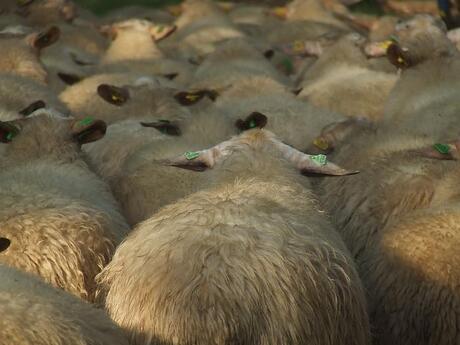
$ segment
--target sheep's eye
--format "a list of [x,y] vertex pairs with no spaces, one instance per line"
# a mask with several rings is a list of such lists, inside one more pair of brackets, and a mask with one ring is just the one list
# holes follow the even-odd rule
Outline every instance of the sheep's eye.
[[19,112],[20,114],[24,116],[28,116],[34,112],[35,111],[39,109],[45,108],[46,104],[41,100],[40,100],[32,103],[24,109]]

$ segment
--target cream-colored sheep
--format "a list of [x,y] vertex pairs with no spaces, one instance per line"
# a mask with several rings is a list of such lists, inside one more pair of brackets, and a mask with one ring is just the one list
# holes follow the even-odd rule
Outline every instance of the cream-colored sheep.
[[12,120],[29,115],[39,108],[46,108],[52,111],[56,111],[66,115],[70,112],[55,95],[43,85],[29,78],[7,74],[0,74],[0,120],[5,121]]
[[10,241],[9,247],[0,254],[0,262],[37,275],[47,282],[89,301],[94,300],[95,286],[94,277],[110,260],[115,247],[126,235],[129,229],[107,185],[92,172],[85,162],[79,149],[79,145],[96,140],[105,134],[105,126],[104,122],[87,119],[77,122],[64,118],[57,118],[42,110],[36,110],[33,117],[16,121],[0,123],[1,140],[6,147],[0,160],[1,179],[0,236]]
[[231,21],[228,17],[216,4],[209,0],[188,0],[182,3],[183,13],[175,22],[178,29],[174,36],[165,40],[164,45],[159,45],[172,56],[191,57],[194,55],[203,56],[214,51],[216,44],[228,39],[243,37],[244,35]]
[[11,33],[6,29],[0,36],[0,43],[4,50],[0,59],[0,72],[5,73],[9,73],[28,77],[46,85],[47,73],[39,59],[40,51],[44,48],[55,42],[58,38],[60,33],[58,28],[54,26],[44,31],[31,33],[31,34]]
[[390,222],[396,222],[412,210],[429,207],[436,196],[446,192],[438,187],[455,165],[451,160],[450,154],[443,154],[437,151],[433,146],[439,142],[431,137],[424,137],[405,134],[397,135],[393,130],[379,130],[375,132],[369,130],[343,144],[339,152],[334,159],[340,164],[346,163],[361,171],[359,176],[352,176],[347,179],[340,178],[324,180],[321,184],[320,191],[325,207],[330,211],[337,226],[354,257],[361,263],[363,255],[372,251],[382,229]]
[[287,4],[286,19],[291,21],[300,20],[305,20],[318,22],[327,24],[332,25],[345,30],[349,29],[348,25],[336,18],[332,12],[327,10],[321,0],[295,0]]
[[64,292],[54,288],[29,275],[2,265],[0,265],[0,310],[2,317],[0,323],[0,344],[7,345],[128,345],[129,343],[123,331],[116,326],[103,311],[99,310]]
[[155,25],[150,21],[138,19],[131,19],[113,24],[107,29],[114,38],[102,59],[101,63],[106,64],[121,62],[125,61],[152,60],[165,57],[155,42],[156,40],[160,40],[171,34],[175,30],[175,26],[169,25]]
[[71,0],[35,0],[31,1],[22,1],[23,3],[18,5],[18,12],[27,22],[30,25],[38,27],[53,24],[64,21],[72,21],[77,15],[75,6]]
[[233,84],[237,84],[241,81],[249,77],[256,76],[264,76],[288,85],[290,84],[290,80],[275,69],[273,65],[246,39],[233,39],[225,42],[218,46],[216,50],[207,57],[196,70],[193,81],[190,85],[190,88],[201,89],[223,89]]
[[398,78],[396,73],[387,73],[373,70],[369,68],[367,59],[361,49],[364,42],[364,37],[354,33],[343,37],[330,47],[326,49],[316,62],[311,65],[304,74],[303,79],[299,85],[302,89],[298,97],[307,100],[312,104],[318,107],[341,113],[347,116],[356,117],[366,117],[375,121],[379,120],[383,117],[385,104],[390,93]]
[[158,78],[150,78],[134,73],[117,73],[113,74],[107,74],[95,75],[69,87],[60,94],[61,101],[79,118],[91,116],[104,120],[109,124],[132,117],[142,118],[147,117],[155,117],[167,120],[171,112],[174,116],[181,111],[188,114],[188,109],[180,106],[173,98],[175,90],[168,87],[171,81]]
[[428,16],[417,16],[413,19],[399,24],[396,31],[400,43],[394,43],[389,49],[389,59],[398,64],[398,59],[402,59],[400,66],[403,70],[399,81],[390,95],[385,110],[385,122],[388,127],[395,127],[400,131],[425,135],[432,135],[439,140],[456,138],[460,133],[457,128],[460,105],[459,80],[455,77],[460,71],[460,55],[451,41],[447,38],[445,30],[438,27],[436,20]]
[[235,121],[255,111],[265,114],[268,118],[268,122],[266,128],[273,132],[284,141],[297,148],[302,150],[308,147],[312,142],[321,132],[322,128],[331,123],[341,121],[346,119],[343,115],[314,107],[306,102],[299,100],[293,92],[284,86],[266,77],[249,77],[244,80],[242,79],[223,92],[216,100],[215,105],[222,113]]
[[281,143],[268,132],[256,129],[207,150],[189,153],[164,163],[191,169],[215,168],[212,172],[200,172],[208,175],[207,188],[160,210],[151,218],[140,224],[128,239],[119,247],[113,260],[99,276],[101,292],[106,294],[106,307],[113,319],[130,333],[134,344],[229,344],[369,344],[369,332],[364,295],[353,262],[340,238],[318,207],[317,202],[308,188],[308,183],[290,164],[301,170],[337,174],[349,173],[329,162],[315,163],[311,157]]

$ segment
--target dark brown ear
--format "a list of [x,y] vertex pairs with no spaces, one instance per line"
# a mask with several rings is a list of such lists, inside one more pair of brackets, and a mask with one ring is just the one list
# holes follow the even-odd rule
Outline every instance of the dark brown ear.
[[258,112],[253,112],[243,120],[242,119],[238,119],[235,124],[235,125],[240,131],[244,131],[255,128],[262,128],[266,126],[268,119],[267,121],[267,116]]
[[106,130],[107,126],[105,122],[101,120],[95,120],[90,117],[88,117],[76,122],[72,126],[72,131],[74,139],[81,145],[92,142],[96,141],[104,137]]
[[14,137],[19,134],[20,129],[10,122],[1,122],[0,120],[0,142],[4,143],[8,143],[11,142]]
[[270,49],[264,52],[264,57],[270,60],[271,59],[272,59],[275,53],[273,49]]
[[41,100],[39,100],[32,103],[24,109],[19,112],[21,115],[26,116],[30,115],[31,114],[35,111],[39,109],[45,108],[46,106],[45,102]]
[[31,43],[33,47],[40,51],[41,50],[51,45],[57,41],[59,39],[60,35],[60,29],[56,26],[52,26],[51,28],[36,35],[34,34],[31,40]]
[[171,122],[166,120],[158,120],[160,121],[145,123],[147,122],[141,122],[141,125],[145,127],[151,127],[156,129],[162,133],[167,135],[174,136],[179,136],[181,135],[181,131],[177,124]]
[[180,104],[184,106],[188,106],[196,104],[206,96],[207,97],[213,101],[217,98],[218,94],[216,91],[212,90],[198,90],[200,91],[188,92],[181,92],[177,93],[174,97]]
[[460,140],[456,140],[458,141],[453,141],[445,143],[437,143],[431,146],[422,148],[415,151],[419,154],[426,158],[444,160],[460,160]]
[[100,34],[111,40],[115,40],[117,36],[117,31],[115,27],[111,25],[102,25],[98,27],[98,30]]
[[161,76],[170,80],[174,80],[178,75],[178,73],[171,73],[167,74],[164,74]]
[[11,243],[12,242],[8,239],[3,237],[0,237],[0,253],[8,249]]
[[292,93],[297,96],[298,95],[302,92],[303,88],[300,88],[292,90]]
[[77,82],[81,81],[82,78],[76,75],[60,72],[57,73],[58,76],[65,84],[70,85],[76,84]]
[[386,53],[387,55],[388,60],[396,67],[401,69],[405,69],[411,67],[413,64],[409,56],[408,51],[403,48],[400,47],[399,44],[395,43],[391,43],[387,49]]
[[125,88],[115,86],[106,84],[102,84],[98,86],[97,91],[99,96],[109,103],[118,106],[122,105],[128,101],[130,97],[129,95],[129,91]]

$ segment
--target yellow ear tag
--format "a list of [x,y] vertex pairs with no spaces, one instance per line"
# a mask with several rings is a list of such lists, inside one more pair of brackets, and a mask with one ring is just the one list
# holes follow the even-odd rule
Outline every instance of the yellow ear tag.
[[329,148],[329,143],[322,137],[316,137],[318,138],[314,139],[313,144],[318,148],[325,151],[326,150]]
[[115,102],[121,101],[123,100],[119,97],[115,95],[111,95],[111,99]]
[[385,41],[380,43],[380,47],[386,51],[388,48],[393,42],[394,41],[388,40]]
[[197,100],[200,96],[198,95],[193,94],[189,94],[184,97],[189,101],[193,102]]
[[397,58],[398,63],[403,64],[405,62],[403,58],[400,56]]
[[286,17],[287,13],[287,8],[285,7],[277,7],[275,8],[274,8],[272,13],[277,16],[280,17]]
[[303,42],[301,41],[295,41],[293,44],[293,51],[296,53],[303,53],[305,49],[305,46]]

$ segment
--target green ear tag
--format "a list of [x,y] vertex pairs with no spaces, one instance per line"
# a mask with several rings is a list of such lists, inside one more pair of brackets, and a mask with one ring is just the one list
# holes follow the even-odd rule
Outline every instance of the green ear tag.
[[443,154],[447,154],[449,153],[451,148],[450,147],[449,145],[439,143],[435,143],[433,147],[440,153]]
[[253,120],[252,119],[249,123],[248,127],[251,128],[251,129],[256,127],[256,122]]
[[294,69],[294,67],[292,61],[288,58],[286,58],[282,60],[281,64],[285,67],[287,72],[290,73],[292,73]]
[[86,126],[91,124],[94,120],[92,117],[87,117],[78,122],[78,126]]
[[389,37],[389,41],[390,40],[396,43],[399,43],[399,39],[394,35],[390,35]]
[[199,152],[189,151],[187,152],[185,152],[184,155],[187,160],[193,160],[200,156],[200,153]]
[[317,164],[321,166],[323,166],[327,164],[327,156],[322,154],[318,154],[320,155],[313,155],[309,158]]
[[10,132],[6,135],[6,139],[9,141],[11,141],[16,134],[17,133]]

